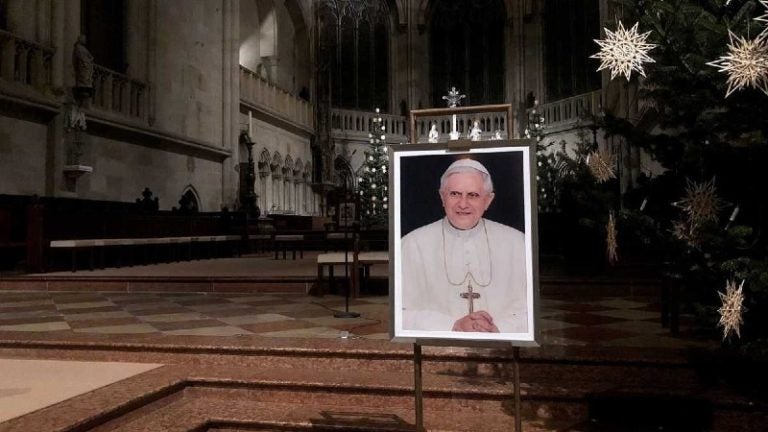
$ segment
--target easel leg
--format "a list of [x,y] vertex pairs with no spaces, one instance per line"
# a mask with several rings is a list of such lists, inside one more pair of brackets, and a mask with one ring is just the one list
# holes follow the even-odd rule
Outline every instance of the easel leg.
[[416,432],[424,432],[423,419],[423,406],[422,383],[422,368],[421,345],[417,344],[414,344],[414,374],[415,396],[415,406],[416,428]]
[[515,432],[522,432],[522,420],[521,407],[520,384],[519,357],[520,347],[513,347],[513,374],[514,396],[514,406],[515,428]]

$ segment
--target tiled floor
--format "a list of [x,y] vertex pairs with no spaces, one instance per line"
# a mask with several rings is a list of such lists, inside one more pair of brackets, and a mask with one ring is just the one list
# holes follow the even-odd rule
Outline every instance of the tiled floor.
[[[295,294],[201,293],[23,292],[0,292],[0,331],[35,332],[67,332],[99,334],[138,334],[147,333],[175,335],[225,336],[256,335],[271,337],[337,338],[348,332],[349,336],[370,339],[388,339],[389,306],[387,297],[363,297],[350,302],[350,309],[360,313],[360,317],[351,319],[335,318],[333,312],[344,309],[344,297],[332,296],[317,297]],[[649,298],[617,297],[571,298],[560,297],[542,299],[540,322],[544,344],[552,345],[685,347],[705,343],[690,338],[676,337],[660,325],[658,305]]]

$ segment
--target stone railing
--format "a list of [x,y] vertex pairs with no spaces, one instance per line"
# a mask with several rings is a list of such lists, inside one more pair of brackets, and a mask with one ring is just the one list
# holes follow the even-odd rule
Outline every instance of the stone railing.
[[544,130],[548,131],[553,128],[564,127],[578,122],[591,115],[597,115],[601,108],[601,90],[591,92],[563,99],[542,105],[539,109],[540,113],[544,116]]
[[47,91],[51,85],[51,61],[55,51],[53,48],[44,46],[21,38],[4,30],[0,30],[0,78],[9,82],[15,82],[30,86],[41,91]]
[[124,116],[143,119],[147,117],[148,97],[148,88],[147,84],[101,66],[94,65],[93,82],[94,90],[93,103],[95,107],[110,112],[119,114]]
[[[456,114],[456,129],[460,133],[462,138],[468,138],[468,133],[476,120],[481,130],[481,140],[489,140],[497,137],[497,131],[499,139],[507,139],[509,135],[507,121],[506,112],[500,111],[499,112]],[[416,139],[418,143],[428,142],[428,134],[432,123],[436,123],[439,135],[438,141],[443,142],[448,140],[453,127],[453,120],[451,115],[446,116],[433,116],[418,117],[416,124]]]
[[308,102],[274,85],[256,73],[240,65],[240,89],[241,99],[263,109],[270,114],[276,115],[307,130],[314,131],[313,118],[313,106]]
[[368,141],[368,134],[372,127],[374,118],[378,116],[382,117],[382,123],[385,127],[386,142],[406,143],[406,120],[403,116],[372,112],[342,109],[333,109],[331,123],[335,134],[339,135],[343,135],[343,138],[356,139]]

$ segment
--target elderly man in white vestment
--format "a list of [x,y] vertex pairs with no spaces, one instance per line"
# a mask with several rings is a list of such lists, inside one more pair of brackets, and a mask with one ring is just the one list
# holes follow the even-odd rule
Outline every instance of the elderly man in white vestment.
[[412,231],[402,238],[402,270],[403,330],[518,333],[527,331],[525,234],[516,229],[481,217],[494,200],[493,184],[488,169],[473,159],[460,159],[449,166],[441,177],[439,193],[446,217]]

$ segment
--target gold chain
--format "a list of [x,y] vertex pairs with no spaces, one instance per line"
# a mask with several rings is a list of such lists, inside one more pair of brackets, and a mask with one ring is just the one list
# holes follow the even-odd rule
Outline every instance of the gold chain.
[[479,282],[475,279],[473,274],[469,271],[466,272],[465,276],[461,282],[456,283],[451,280],[450,277],[447,266],[445,232],[445,221],[444,219],[441,225],[442,231],[442,243],[443,253],[444,269],[446,276],[446,278],[451,285],[458,286],[464,285],[465,282],[470,278],[479,287],[488,287],[492,281],[493,275],[493,262],[491,258],[491,251],[489,239],[487,231],[487,227],[484,219],[482,219],[484,232],[485,233],[486,241],[490,263],[489,279],[487,283],[483,284]]

